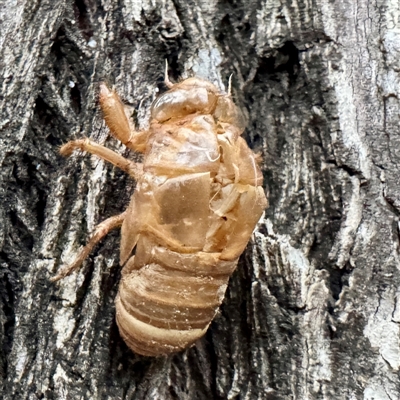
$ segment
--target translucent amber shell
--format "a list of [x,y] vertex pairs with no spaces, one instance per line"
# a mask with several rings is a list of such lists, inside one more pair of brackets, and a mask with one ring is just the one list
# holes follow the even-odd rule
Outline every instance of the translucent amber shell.
[[249,240],[253,230],[267,204],[262,185],[262,176],[254,154],[240,136],[243,129],[242,118],[230,96],[222,93],[210,82],[197,78],[191,78],[175,85],[153,103],[149,134],[144,152],[143,173],[139,179],[123,223],[120,258],[124,271],[116,301],[117,321],[121,335],[132,350],[143,355],[156,356],[179,351],[191,345],[204,334],[223,300],[228,280]]

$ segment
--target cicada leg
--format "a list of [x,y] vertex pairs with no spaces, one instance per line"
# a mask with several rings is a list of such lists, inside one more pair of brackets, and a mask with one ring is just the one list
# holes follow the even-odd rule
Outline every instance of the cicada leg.
[[57,281],[69,275],[73,272],[78,269],[97,243],[101,240],[112,230],[117,228],[121,226],[126,215],[126,211],[124,213],[111,217],[102,222],[96,226],[93,234],[89,241],[81,250],[79,254],[73,263],[69,265],[62,267],[58,273],[49,280],[53,281]]
[[90,153],[96,155],[100,158],[111,163],[122,170],[126,172],[131,176],[137,179],[140,174],[142,169],[140,164],[134,162],[127,159],[115,152],[101,145],[86,138],[68,142],[60,148],[60,154],[64,156],[70,156],[75,149],[79,149]]
[[144,152],[146,149],[147,140],[149,135],[149,131],[135,131],[131,125],[125,111],[125,107],[118,95],[115,91],[111,90],[103,83],[100,86],[100,91],[99,100],[106,123],[114,137],[121,141],[127,147],[132,150],[140,152]]

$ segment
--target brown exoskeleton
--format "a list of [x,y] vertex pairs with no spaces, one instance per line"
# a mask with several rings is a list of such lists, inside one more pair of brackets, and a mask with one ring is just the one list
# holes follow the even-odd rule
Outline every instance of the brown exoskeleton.
[[[130,149],[144,154],[143,164],[137,164],[98,144],[86,139],[71,141],[61,147],[61,154],[68,157],[76,148],[92,153],[122,169],[137,180],[137,186],[126,211],[103,222],[97,226],[92,237],[72,264],[63,268],[53,280],[61,279],[79,267],[98,241],[112,229],[122,226],[121,233],[120,264],[124,266],[116,303],[116,318],[121,336],[132,350],[142,355],[155,356],[176,352],[191,345],[204,334],[222,302],[228,281],[267,203],[262,186],[263,179],[254,154],[240,135],[243,130],[241,119],[229,93],[224,95],[211,82],[194,77],[172,85],[166,74],[165,82],[169,89],[152,104],[150,129],[146,131],[132,130],[120,98],[103,83],[100,87],[100,103],[106,123],[114,136]],[[136,246],[135,256],[131,254]]]

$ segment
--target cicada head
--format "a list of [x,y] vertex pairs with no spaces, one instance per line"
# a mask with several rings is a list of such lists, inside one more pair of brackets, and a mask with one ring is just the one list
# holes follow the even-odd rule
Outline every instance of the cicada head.
[[171,119],[182,118],[188,115],[196,113],[207,114],[212,114],[215,109],[219,95],[219,90],[211,83],[198,77],[193,77],[176,84],[168,91],[163,94],[153,103],[151,111],[152,118],[161,123]]

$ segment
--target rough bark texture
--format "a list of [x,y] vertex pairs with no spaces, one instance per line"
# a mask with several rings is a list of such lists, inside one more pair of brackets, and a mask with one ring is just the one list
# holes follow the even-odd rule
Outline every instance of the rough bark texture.
[[[313,0],[202,1],[166,0],[1,0],[0,5],[0,183],[0,335],[2,346],[0,373],[3,399],[396,399],[400,397],[399,368],[400,279],[399,268],[400,164],[399,107],[400,5],[395,1]],[[120,171],[92,157],[78,154],[66,160],[57,155],[59,146],[72,138],[87,136],[124,154],[126,149],[110,137],[100,115],[97,100],[98,83],[105,79],[120,92],[140,127],[146,127],[151,102],[163,87],[163,62],[168,58],[172,79],[198,74],[223,87],[232,72],[235,101],[248,113],[249,122],[245,137],[252,148],[262,152],[266,191],[271,203],[230,283],[225,302],[205,337],[189,350],[167,358],[151,359],[132,354],[119,336],[114,319],[114,303],[119,277],[117,231],[100,244],[80,272],[55,285],[48,280],[62,264],[72,260],[98,222],[125,209],[135,184]]]

